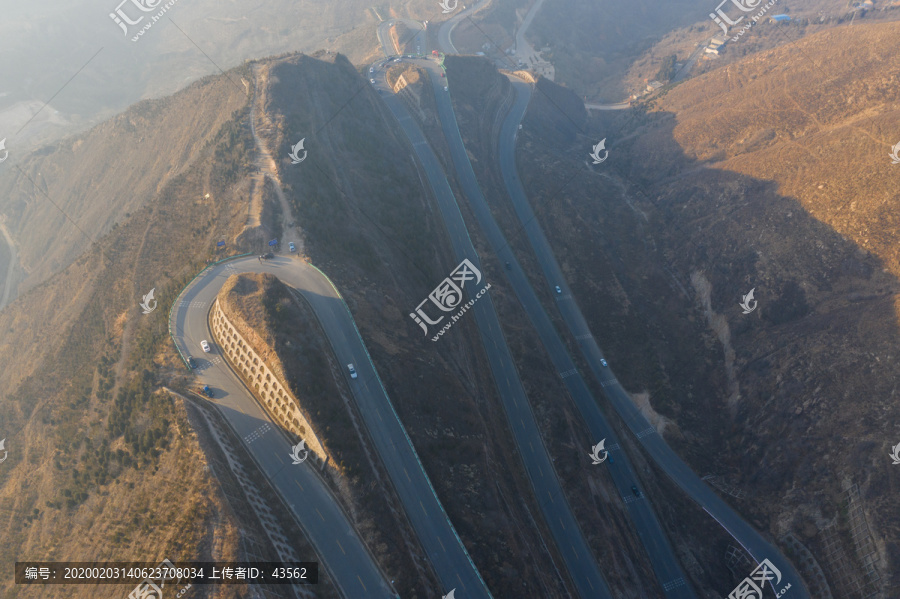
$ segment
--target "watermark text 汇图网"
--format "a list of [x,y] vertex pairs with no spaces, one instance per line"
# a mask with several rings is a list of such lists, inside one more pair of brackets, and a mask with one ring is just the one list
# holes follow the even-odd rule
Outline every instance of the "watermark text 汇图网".
[[[747,17],[749,18],[737,33],[732,36],[730,41],[735,42],[765,15],[779,0],[769,0],[763,4],[763,0],[722,0],[713,13],[709,15],[722,29],[723,33],[727,36],[731,35],[730,28],[739,24]],[[742,13],[750,13],[756,10],[757,12],[753,16],[737,13],[731,13],[739,16],[734,20],[727,14],[723,8],[729,2],[739,9]]]
[[[123,31],[126,36],[135,33],[131,38],[131,42],[137,42],[143,34],[153,26],[178,0],[169,0],[163,4],[161,0],[122,0],[109,16]],[[141,25],[140,29],[133,32],[129,30],[131,26],[137,26]],[[153,15],[141,13],[148,13],[156,11]],[[150,18],[145,23],[144,18]],[[131,19],[134,15],[137,19]]]
[[[484,286],[467,302],[463,305],[463,290],[468,286],[478,285],[482,279],[481,273],[468,259],[464,259],[428,296],[416,307],[415,312],[411,312],[410,316],[422,329],[427,337],[429,333],[429,325],[442,327],[430,338],[433,342],[438,340],[490,288],[490,283]],[[430,314],[439,315],[433,319]],[[449,316],[449,320],[443,320]]]

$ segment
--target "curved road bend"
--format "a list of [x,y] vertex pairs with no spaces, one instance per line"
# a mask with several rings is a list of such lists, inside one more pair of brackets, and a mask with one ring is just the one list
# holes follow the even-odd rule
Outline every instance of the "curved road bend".
[[809,595],[795,569],[779,550],[748,524],[686,465],[656,431],[634,404],[610,370],[601,363],[602,353],[590,331],[585,319],[566,284],[552,249],[535,217],[518,177],[515,160],[515,141],[518,125],[524,115],[531,95],[531,86],[511,76],[517,95],[515,104],[503,124],[499,146],[499,156],[502,174],[517,215],[525,230],[534,253],[540,264],[548,285],[559,285],[564,293],[557,297],[557,305],[566,324],[575,338],[595,377],[601,384],[608,399],[654,461],[688,495],[715,519],[758,562],[767,558],[783,573],[779,589],[791,583],[791,599],[808,599]]
[[213,386],[217,403],[247,443],[252,454],[294,510],[317,549],[349,597],[393,597],[374,562],[325,486],[306,464],[294,467],[289,461],[290,445],[275,425],[263,426],[269,418],[217,353],[204,355],[199,345],[200,339],[212,339],[205,317],[218,291],[230,274],[245,272],[269,272],[299,292],[310,302],[340,364],[354,363],[359,377],[347,381],[368,431],[420,541],[447,592],[455,587],[459,599],[491,596],[442,507],[376,372],[348,309],[332,284],[320,271],[296,258],[278,256],[270,261],[254,262],[255,257],[237,259],[218,266],[196,280],[185,293],[176,313],[176,327],[179,343],[194,357],[210,356],[215,364],[201,373],[201,381]]
[[[483,346],[515,440],[526,471],[548,527],[551,531],[571,577],[578,590],[578,595],[586,599],[611,598],[611,593],[597,566],[596,561],[579,528],[560,486],[511,355],[504,338],[489,292],[469,309],[474,314]],[[440,164],[418,126],[409,114],[401,99],[392,93],[381,75],[375,82],[386,104],[398,120],[410,141],[420,161],[435,195],[457,260],[468,258],[478,269],[482,268],[452,191]],[[442,86],[434,93],[445,94]]]
[[[434,67],[430,62],[428,67],[437,101],[440,120],[460,181],[474,214],[498,258],[509,265],[507,275],[514,290],[577,407],[595,442],[605,438],[612,453],[616,455],[615,462],[606,465],[629,514],[635,529],[647,553],[661,588],[666,596],[672,599],[695,599],[696,595],[688,585],[668,538],[645,495],[636,498],[631,486],[638,486],[638,480],[626,455],[621,451],[617,436],[607,421],[581,375],[559,334],[533,289],[495,220],[477,181],[458,129],[449,93],[443,91],[442,79],[436,76]],[[510,125],[517,131],[518,121],[506,119],[503,134]],[[567,296],[555,295],[561,301],[566,301]],[[519,93],[516,100],[521,104],[522,98]],[[584,468],[592,468],[585,460]],[[585,457],[590,448],[584,447]]]
[[466,9],[453,15],[446,21],[441,24],[438,34],[438,46],[447,54],[458,54],[458,51],[453,44],[451,38],[453,31],[462,19],[486,7],[490,4],[487,0],[476,0]]
[[[290,457],[291,443],[225,362],[215,343],[212,352],[207,354],[201,350],[200,340],[213,340],[206,319],[220,288],[232,273],[263,271],[262,266],[251,257],[228,262],[209,269],[195,280],[183,294],[173,314],[176,342],[185,354],[194,356],[197,363],[198,385],[209,384],[214,393],[213,402],[240,438],[259,468],[280,494],[299,522],[344,596],[350,598],[362,596],[390,598],[397,596],[389,587],[377,565],[336,500],[308,461],[294,466]],[[288,260],[278,257],[268,272],[284,270]]]

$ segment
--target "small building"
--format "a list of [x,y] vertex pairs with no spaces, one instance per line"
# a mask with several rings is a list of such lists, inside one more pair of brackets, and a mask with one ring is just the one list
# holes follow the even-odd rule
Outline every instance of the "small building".
[[705,52],[710,54],[719,55],[724,51],[724,44],[710,44],[705,50]]
[[649,82],[648,87],[647,85],[646,91],[651,92],[656,90],[662,87],[663,85],[664,84],[656,80],[652,80],[654,81]]
[[726,42],[726,38],[718,37],[713,37],[710,41],[710,45],[713,46],[720,46],[725,44]]

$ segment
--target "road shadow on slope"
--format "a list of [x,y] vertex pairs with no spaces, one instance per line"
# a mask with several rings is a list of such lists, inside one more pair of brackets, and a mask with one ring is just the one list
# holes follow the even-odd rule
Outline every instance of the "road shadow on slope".
[[[654,410],[674,421],[667,429],[667,439],[697,472],[725,474],[747,499],[728,498],[760,528],[778,535],[791,528],[827,567],[840,556],[826,550],[822,527],[835,522],[840,530],[849,530],[844,481],[859,482],[867,511],[872,509],[871,532],[889,565],[882,574],[898,570],[890,557],[897,544],[878,530],[895,530],[900,521],[887,510],[889,451],[900,409],[893,400],[900,375],[893,359],[898,341],[899,274],[889,240],[893,235],[889,211],[875,211],[867,218],[838,220],[845,236],[809,211],[834,219],[828,208],[852,193],[841,176],[863,163],[878,165],[866,186],[881,196],[889,165],[878,142],[854,138],[852,145],[863,150],[804,173],[817,192],[797,198],[779,192],[785,185],[736,172],[754,162],[777,180],[798,164],[781,123],[767,128],[764,115],[757,115],[756,133],[739,140],[731,129],[721,132],[726,143],[713,151],[685,149],[705,123],[684,124],[668,112],[647,113],[643,108],[591,120],[554,97],[565,90],[534,93],[518,143],[520,177],[589,323],[624,386],[634,392],[649,391]],[[589,164],[588,152],[604,137],[609,156],[601,165]],[[840,548],[860,570],[852,575],[867,583],[853,544]],[[852,583],[834,575],[832,589],[849,594]],[[752,288],[749,315],[739,305]],[[868,231],[849,240],[847,230]]]

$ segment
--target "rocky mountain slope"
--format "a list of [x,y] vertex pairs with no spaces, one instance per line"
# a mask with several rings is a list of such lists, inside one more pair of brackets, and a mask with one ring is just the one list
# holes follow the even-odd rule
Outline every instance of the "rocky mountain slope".
[[[900,441],[897,352],[898,332],[898,172],[887,154],[899,139],[896,57],[881,51],[900,31],[899,25],[888,23],[836,28],[748,58],[675,87],[651,106],[590,121],[576,109],[567,109],[567,127],[546,135],[539,125],[562,106],[546,82],[540,83],[520,137],[520,173],[566,270],[581,305],[620,379],[631,392],[649,391],[651,407],[672,421],[666,437],[701,475],[715,474],[729,501],[761,529],[779,540],[790,532],[812,551],[836,596],[857,597],[864,591],[896,596],[900,572],[896,559],[899,521],[890,499],[898,481],[887,453]],[[590,168],[585,162],[590,146],[606,136],[610,156],[602,166]],[[746,315],[738,304],[752,288],[759,308]],[[724,570],[725,545],[714,549]]]

